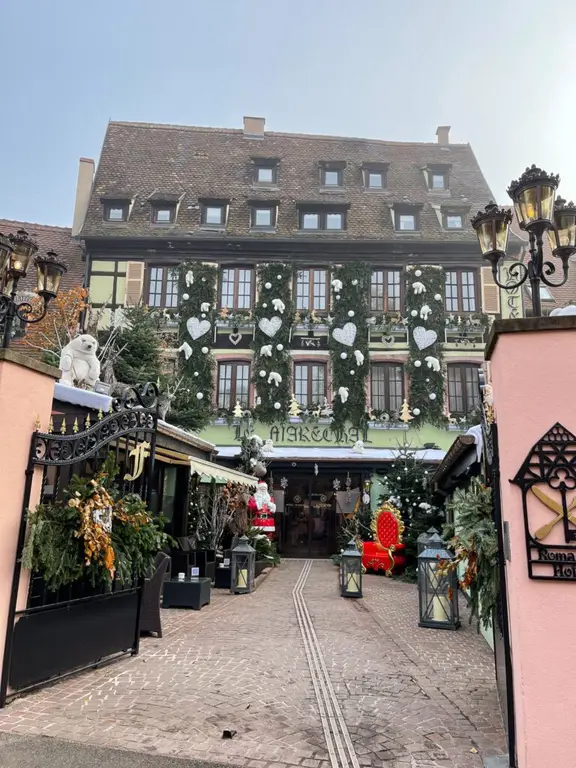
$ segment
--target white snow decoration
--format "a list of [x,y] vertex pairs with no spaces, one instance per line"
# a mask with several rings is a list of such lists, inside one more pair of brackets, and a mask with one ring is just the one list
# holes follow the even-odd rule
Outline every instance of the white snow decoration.
[[340,398],[342,403],[346,403],[347,400],[349,396],[349,389],[346,387],[341,386],[338,390],[338,394]]
[[251,458],[249,463],[250,463],[251,466],[255,466],[257,462],[258,461],[254,458]]
[[272,285],[270,282],[266,282],[264,286],[267,290],[271,289]]
[[436,295],[435,293],[434,299],[437,301],[442,301],[442,297],[441,294],[437,293]]
[[357,279],[353,279],[351,282],[353,286],[357,286],[358,285],[358,281]]
[[186,361],[187,360],[191,357],[192,353],[192,349],[188,343],[184,342],[178,349],[177,351],[179,352],[183,352],[185,356]]
[[258,406],[262,404],[262,400],[260,396],[258,396],[257,395],[255,404]]
[[416,277],[421,277],[422,273],[423,272],[419,269],[416,269],[414,273]]
[[274,407],[276,410],[280,410],[281,406],[282,405],[278,402],[276,402],[274,403]]
[[348,311],[348,315],[350,318],[354,317],[355,313],[354,310],[350,310]]
[[202,312],[206,312],[206,313],[210,311],[210,303],[208,302],[202,302],[200,307],[201,311]]
[[274,452],[274,448],[272,439],[267,438],[265,442],[263,449],[263,453],[272,453]]
[[348,322],[341,328],[336,327],[332,331],[333,338],[338,342],[349,347],[353,346],[357,332],[357,328],[354,323]]
[[346,352],[342,352],[340,355],[341,359],[343,360],[347,359],[348,356]]
[[282,323],[281,318],[277,316],[273,316],[271,319],[265,318],[260,319],[258,326],[261,331],[266,335],[270,337],[274,337],[281,327]]
[[362,440],[357,440],[352,448],[353,452],[360,454],[364,454],[364,444]]
[[202,346],[201,352],[204,354],[208,354],[209,350],[208,347],[204,346],[203,348]]
[[420,360],[415,360],[414,362],[414,366],[417,368],[421,367],[422,364]]
[[262,378],[264,378],[266,375],[266,371],[264,370],[260,370],[259,372],[259,376]]
[[192,270],[188,270],[185,276],[185,278],[186,286],[189,287],[193,285],[194,281],[194,276]]
[[196,397],[198,400],[202,400],[204,396],[202,392],[198,392],[196,395]]
[[417,506],[423,510],[428,511],[433,508],[432,507],[432,506],[426,502],[422,502]]
[[419,350],[422,350],[434,344],[437,340],[437,334],[434,330],[425,328],[421,326],[418,326],[413,329],[413,338]]
[[417,416],[420,415],[421,412],[419,408],[415,407],[417,408],[413,408],[412,411],[413,415]]
[[436,357],[432,356],[428,356],[424,358],[429,369],[433,370],[435,372],[440,372],[440,365],[439,361]]
[[190,317],[187,321],[186,326],[189,333],[192,339],[196,340],[204,335],[210,331],[211,323],[207,320],[201,320],[196,317]]
[[266,344],[268,345],[263,345],[260,350],[260,356],[264,356],[271,357],[272,355],[272,344]]
[[562,308],[556,308],[550,312],[550,316],[565,316],[576,315],[576,306],[572,305],[567,306]]
[[332,286],[333,288],[335,293],[339,293],[342,289],[343,285],[342,281],[338,279],[334,279],[333,281],[332,279]]
[[429,394],[429,399],[433,401],[436,399],[436,394],[432,392],[432,393]]
[[354,353],[353,352],[356,362],[356,364],[359,368],[364,362],[364,354],[359,350],[355,350]]
[[417,310],[413,309],[410,314],[411,314],[412,317],[416,317],[418,314]]
[[428,321],[428,317],[432,312],[431,308],[426,304],[421,307],[420,312],[420,317],[426,322]]
[[377,318],[373,316],[368,318],[367,319],[366,321],[367,325],[375,325],[377,321]]
[[190,297],[188,293],[184,293],[182,296],[183,300],[185,301],[189,300]]
[[285,309],[285,305],[283,301],[280,299],[273,299],[272,302],[273,307],[275,311],[281,313],[279,314],[283,314]]
[[414,294],[421,294],[426,292],[426,288],[423,283],[419,281],[415,281],[412,285],[412,287]]
[[279,385],[282,381],[282,377],[279,373],[272,371],[274,372],[270,372],[268,379],[268,384],[274,383],[277,388]]
[[283,351],[284,347],[283,344],[279,343],[278,345],[277,343],[276,349],[279,351]]
[[254,433],[251,437],[250,440],[258,445],[263,445],[263,440],[258,434]]

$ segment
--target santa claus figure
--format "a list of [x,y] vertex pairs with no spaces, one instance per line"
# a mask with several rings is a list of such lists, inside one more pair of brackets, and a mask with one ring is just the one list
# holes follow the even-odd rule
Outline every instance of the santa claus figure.
[[266,482],[260,481],[257,486],[257,490],[249,500],[248,505],[248,509],[252,516],[252,523],[253,527],[258,528],[272,540],[275,531],[274,514],[276,510],[276,506],[269,492]]

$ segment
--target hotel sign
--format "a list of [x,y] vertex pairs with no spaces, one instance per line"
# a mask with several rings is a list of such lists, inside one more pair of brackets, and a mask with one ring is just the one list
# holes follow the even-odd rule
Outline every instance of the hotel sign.
[[[334,429],[330,426],[326,426],[315,424],[310,425],[302,424],[287,425],[281,424],[270,427],[268,438],[272,440],[275,445],[286,444],[333,444],[337,445],[344,444],[350,446],[361,439],[366,445],[372,442],[368,437],[369,432],[367,428],[363,429],[351,426],[343,429]],[[244,434],[251,434],[239,423],[236,427],[235,439],[239,441]]]

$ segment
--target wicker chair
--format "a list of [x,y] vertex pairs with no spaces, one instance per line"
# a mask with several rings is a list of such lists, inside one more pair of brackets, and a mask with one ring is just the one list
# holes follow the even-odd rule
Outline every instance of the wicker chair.
[[160,551],[155,558],[155,566],[154,571],[150,577],[145,579],[142,601],[140,619],[140,633],[155,633],[160,639],[162,636],[162,631],[160,610],[162,589],[165,576],[170,567],[170,556]]

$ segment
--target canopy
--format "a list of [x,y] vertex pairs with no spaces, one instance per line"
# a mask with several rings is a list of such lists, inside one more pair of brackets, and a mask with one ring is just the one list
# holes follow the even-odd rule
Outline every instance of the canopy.
[[229,482],[238,483],[252,488],[256,488],[258,481],[255,477],[230,469],[221,466],[217,464],[193,457],[189,457],[192,473],[222,482]]

